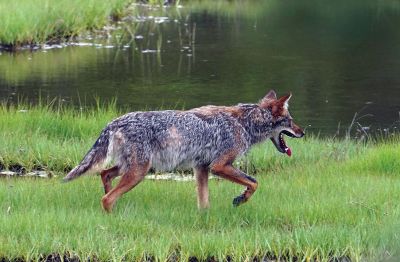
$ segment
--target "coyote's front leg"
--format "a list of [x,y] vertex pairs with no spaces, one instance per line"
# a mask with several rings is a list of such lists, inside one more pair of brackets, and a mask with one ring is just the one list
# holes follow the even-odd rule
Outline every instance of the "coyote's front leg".
[[246,190],[240,195],[233,199],[233,205],[238,206],[243,203],[247,202],[248,200],[256,190],[258,185],[257,181],[253,177],[249,176],[243,172],[237,169],[232,166],[233,159],[232,161],[224,161],[216,162],[211,168],[211,172],[214,174],[229,180],[236,183],[246,186]]
[[209,208],[209,197],[208,182],[208,178],[209,168],[207,167],[202,166],[200,167],[196,167],[195,166],[194,171],[196,178],[197,186],[198,206],[199,209],[204,209]]

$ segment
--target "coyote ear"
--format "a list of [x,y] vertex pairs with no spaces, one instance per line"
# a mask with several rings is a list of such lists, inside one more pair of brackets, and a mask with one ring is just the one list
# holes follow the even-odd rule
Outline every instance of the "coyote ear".
[[284,109],[288,110],[289,105],[288,103],[292,95],[290,92],[289,94],[282,97],[278,100],[279,104],[281,104]]
[[275,99],[276,101],[277,97],[276,92],[274,90],[270,90],[263,99]]
[[270,100],[275,100],[277,99],[276,92],[274,90],[270,90],[264,97],[260,102],[260,106],[265,108],[265,107],[269,106],[267,105],[272,101]]

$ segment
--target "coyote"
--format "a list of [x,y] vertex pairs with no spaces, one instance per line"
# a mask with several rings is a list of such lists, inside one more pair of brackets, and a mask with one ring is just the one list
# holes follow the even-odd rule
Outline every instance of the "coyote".
[[[247,201],[257,189],[257,180],[232,166],[234,159],[243,154],[253,145],[270,138],[278,151],[291,157],[291,150],[286,144],[282,134],[300,139],[304,134],[303,130],[294,123],[288,111],[288,104],[291,94],[282,97],[277,99],[275,91],[271,90],[258,104],[240,104],[233,106],[215,106],[209,105],[185,111],[173,110],[141,112],[132,112],[124,115],[110,122],[102,131],[98,139],[80,163],[63,180],[70,181],[90,170],[100,171],[107,163],[115,163],[111,168],[102,170],[100,174],[104,187],[105,194],[102,198],[102,205],[105,211],[111,212],[114,204],[118,198],[141,182],[151,167],[157,170],[172,170],[178,168],[193,167],[197,183],[198,209],[209,208],[208,191],[208,176],[210,171],[215,175],[247,187],[244,192],[233,199],[233,205],[237,206]],[[112,189],[112,180],[118,176],[122,176],[118,184]]]

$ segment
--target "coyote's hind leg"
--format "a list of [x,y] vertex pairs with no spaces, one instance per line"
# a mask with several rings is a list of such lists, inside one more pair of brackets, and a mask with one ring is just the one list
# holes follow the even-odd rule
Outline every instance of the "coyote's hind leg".
[[115,202],[123,194],[130,190],[142,181],[148,171],[150,167],[150,161],[145,162],[147,163],[141,164],[135,163],[129,170],[122,175],[121,179],[117,185],[102,198],[102,204],[105,211],[111,212]]
[[103,170],[100,174],[104,187],[105,194],[107,194],[112,188],[112,180],[116,177],[120,175],[119,172],[119,167],[117,166],[115,166],[108,169]]

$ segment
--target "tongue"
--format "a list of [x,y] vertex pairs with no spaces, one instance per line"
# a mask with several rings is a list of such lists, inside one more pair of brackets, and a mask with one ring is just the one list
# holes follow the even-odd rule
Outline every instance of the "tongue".
[[290,157],[292,153],[291,154],[291,149],[288,147],[286,147],[285,151],[288,156]]

